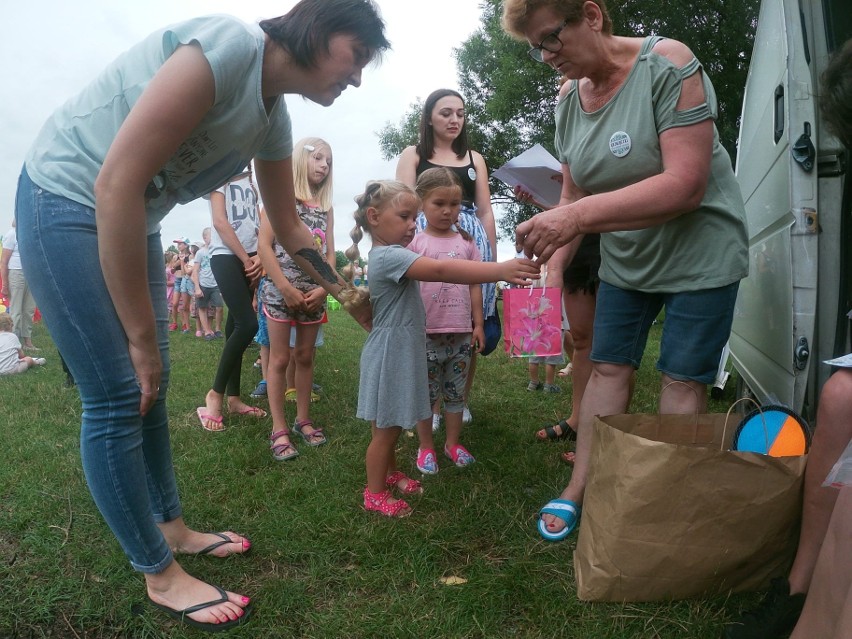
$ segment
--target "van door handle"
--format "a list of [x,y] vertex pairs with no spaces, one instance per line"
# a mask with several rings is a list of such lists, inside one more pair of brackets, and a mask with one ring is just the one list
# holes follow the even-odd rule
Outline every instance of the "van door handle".
[[784,112],[784,86],[779,84],[775,89],[774,112],[774,140],[776,144],[781,138],[784,132],[785,123]]
[[816,152],[811,140],[811,127],[809,122],[804,122],[804,131],[793,146],[791,151],[793,159],[807,172],[811,172],[814,167]]

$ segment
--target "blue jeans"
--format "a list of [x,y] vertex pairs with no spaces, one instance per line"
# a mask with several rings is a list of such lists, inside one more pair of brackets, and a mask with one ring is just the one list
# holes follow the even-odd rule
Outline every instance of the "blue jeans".
[[601,281],[598,291],[590,359],[594,362],[631,365],[638,370],[644,352],[650,327],[662,308],[666,311],[660,346],[660,356],[656,365],[659,371],[675,380],[696,382],[707,385],[714,381],[724,347],[730,334],[739,281],[719,288],[675,293],[647,293],[622,289]]
[[147,237],[147,264],[149,291],[154,307],[158,342],[163,364],[163,374],[157,401],[144,417],[139,414],[140,392],[128,351],[126,335],[113,306],[99,263],[95,214],[94,209],[48,192],[32,182],[24,168],[19,179],[16,201],[17,232],[24,270],[50,333],[76,381],[82,402],[81,455],[84,473],[94,501],[135,569],[147,573],[161,572],[172,562],[172,553],[156,523],[174,520],[182,515],[172,463],[165,398],[169,375],[166,287],[159,233]]

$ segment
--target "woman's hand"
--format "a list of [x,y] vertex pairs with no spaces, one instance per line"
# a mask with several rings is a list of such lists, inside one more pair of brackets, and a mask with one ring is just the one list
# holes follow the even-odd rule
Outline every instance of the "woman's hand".
[[131,341],[128,345],[129,355],[134,368],[141,395],[139,409],[142,416],[146,415],[158,398],[162,372],[162,363],[155,333],[150,338],[138,343]]
[[252,286],[256,286],[262,274],[263,270],[260,257],[256,255],[248,257],[243,263],[246,276],[249,280]]
[[501,279],[510,283],[525,286],[529,285],[531,280],[539,279],[540,274],[539,265],[531,260],[523,258],[517,258],[499,263],[500,269]]
[[580,233],[576,217],[570,214],[570,206],[561,207],[540,213],[516,227],[516,250],[521,251],[529,258],[536,256],[540,263],[546,262],[556,250],[567,244]]

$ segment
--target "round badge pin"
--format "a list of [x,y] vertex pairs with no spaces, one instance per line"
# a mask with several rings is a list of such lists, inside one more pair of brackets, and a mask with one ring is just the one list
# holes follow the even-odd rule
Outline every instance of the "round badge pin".
[[475,181],[477,177],[476,170],[472,167],[471,166],[468,170],[468,176],[470,180]]
[[623,131],[618,131],[613,133],[609,141],[609,147],[611,152],[614,156],[619,158],[624,157],[631,151],[631,140],[629,135]]

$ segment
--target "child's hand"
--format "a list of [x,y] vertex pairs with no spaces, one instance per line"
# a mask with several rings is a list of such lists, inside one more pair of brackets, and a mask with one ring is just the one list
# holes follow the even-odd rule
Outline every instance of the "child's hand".
[[195,290],[194,291],[194,297],[197,298],[202,298],[203,296],[203,292],[200,288],[200,286]]
[[287,307],[293,310],[301,312],[307,312],[308,310],[306,296],[301,291],[290,285],[287,286],[287,287],[281,290],[282,296]]
[[485,339],[484,328],[481,326],[474,326],[472,333],[471,346],[477,353],[481,353],[484,348],[485,344]]
[[500,267],[501,279],[513,284],[524,286],[529,285],[531,280],[539,279],[540,275],[539,264],[526,258],[516,258],[500,263]]

